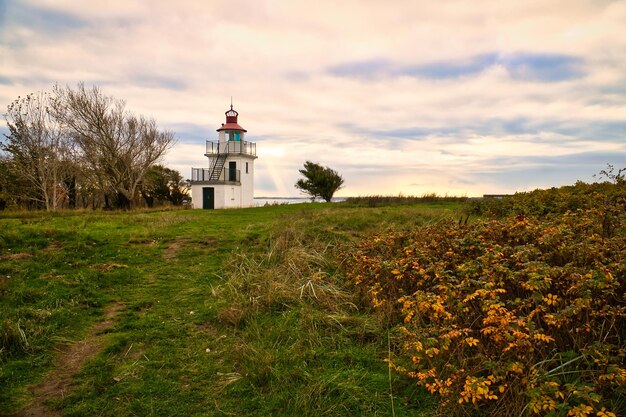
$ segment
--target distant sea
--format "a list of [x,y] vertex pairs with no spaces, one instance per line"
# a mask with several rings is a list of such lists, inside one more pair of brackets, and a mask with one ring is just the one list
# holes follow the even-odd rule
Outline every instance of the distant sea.
[[[267,204],[270,205],[291,204],[306,203],[311,202],[311,199],[307,197],[255,197],[254,200],[255,206],[259,207]],[[338,197],[336,198],[332,198],[331,202],[339,202],[347,200],[343,197]],[[324,201],[316,198],[316,202],[322,202]]]

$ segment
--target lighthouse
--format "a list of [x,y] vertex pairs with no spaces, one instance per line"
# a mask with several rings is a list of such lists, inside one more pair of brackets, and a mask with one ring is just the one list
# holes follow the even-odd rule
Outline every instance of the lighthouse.
[[256,143],[246,141],[246,130],[238,124],[238,112],[234,110],[232,103],[230,109],[225,112],[226,120],[217,131],[219,135],[217,141],[206,141],[206,150],[205,155],[208,159],[208,168],[192,168],[191,182],[191,188],[193,207],[199,209],[216,209],[249,207],[253,206],[254,188],[254,162],[256,158]]

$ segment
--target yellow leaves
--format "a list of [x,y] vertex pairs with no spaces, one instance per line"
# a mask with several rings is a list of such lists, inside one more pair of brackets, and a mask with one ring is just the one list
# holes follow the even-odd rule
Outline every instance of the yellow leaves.
[[435,378],[436,374],[436,372],[435,368],[432,368],[425,372],[419,372],[415,373],[415,377],[421,382],[426,381],[424,380]]
[[426,301],[422,301],[417,304],[417,305],[419,312],[424,314],[427,313],[430,308],[431,304],[430,302]]
[[441,313],[445,312],[445,308],[442,303],[438,302],[437,302],[433,304],[432,305],[432,310],[436,313]]
[[589,298],[578,298],[573,301],[575,306],[581,309],[587,309],[591,308],[591,304],[592,300]]
[[461,332],[457,330],[452,330],[447,333],[444,334],[440,337],[443,339],[449,339],[449,340],[458,338],[458,337],[462,336],[462,332]]
[[523,364],[519,362],[513,362],[509,367],[509,371],[519,374],[523,374]]
[[612,383],[616,385],[621,385],[626,384],[626,370],[617,366],[609,366],[606,373],[599,376],[599,381],[607,382]]
[[376,283],[370,290],[370,294],[372,298],[372,303],[375,308],[378,308],[384,305],[386,300],[383,298],[378,296],[380,295],[383,290],[380,284]]
[[545,342],[546,343],[553,342],[556,340],[552,337],[541,333],[537,333],[533,335],[533,339],[539,341]]
[[424,352],[427,356],[431,358],[439,354],[440,352],[441,351],[437,348],[433,347],[425,350]]
[[[597,234],[598,222],[579,212],[564,219],[556,216],[512,218],[475,224],[462,229],[444,222],[407,232],[386,234],[375,246],[369,239],[360,253],[369,257],[363,260],[357,255],[349,257],[357,263],[349,275],[366,293],[370,291],[376,307],[385,302],[391,312],[402,314],[398,324],[407,328],[402,337],[404,361],[410,368],[404,374],[416,379],[432,393],[441,395],[441,405],[459,402],[458,410],[468,415],[475,410],[486,415],[511,414],[505,400],[495,404],[493,398],[517,395],[516,400],[529,402],[525,413],[564,415],[571,411],[569,417],[615,417],[613,412],[600,408],[600,404],[615,404],[611,391],[626,384],[626,370],[622,370],[626,349],[623,338],[616,332],[623,321],[626,298],[621,287],[626,240],[601,239]],[[572,351],[579,352],[587,359],[570,363]],[[486,371],[500,379],[485,378]],[[589,404],[596,409],[585,408],[579,404]]]
[[556,409],[556,401],[550,397],[544,396],[533,398],[530,404],[530,407],[533,413],[538,414],[542,412],[548,412]]
[[444,398],[451,394],[452,390],[450,388],[453,382],[449,377],[445,380],[435,378],[433,382],[424,384],[424,385],[431,394],[437,393]]
[[498,396],[489,389],[495,379],[492,374],[489,378],[481,378],[469,376],[466,378],[463,389],[458,400],[459,404],[466,402],[470,402],[475,403],[481,400],[497,400]]
[[499,327],[505,327],[509,325],[515,318],[514,314],[506,308],[505,308],[503,303],[497,302],[484,307],[483,306],[483,310],[486,310],[486,317],[483,318],[483,324],[487,326],[490,325],[495,325]]
[[571,417],[586,417],[590,414],[593,413],[593,408],[587,405],[583,404],[571,408],[566,416]]
[[539,289],[539,285],[537,283],[530,281],[528,282],[522,282],[521,285],[523,288],[529,291],[536,291]]
[[616,417],[616,414],[612,413],[614,412],[609,411],[604,407],[602,407],[601,410],[598,411],[596,415],[598,417]]
[[489,335],[495,333],[497,330],[497,328],[492,326],[489,326],[482,329],[481,328],[481,333],[484,335]]
[[474,346],[478,345],[479,341],[479,340],[472,337],[467,337],[469,338],[465,338],[464,341],[467,345],[471,347]]
[[516,339],[523,340],[528,339],[530,336],[526,333],[516,330],[515,329],[512,333],[512,334]]
[[558,329],[559,328],[563,326],[566,322],[567,321],[561,318],[557,318],[557,316],[553,314],[545,314],[544,317],[544,321],[550,326],[552,326]]
[[548,294],[542,298],[548,305],[556,305],[559,299],[558,295]]
[[415,313],[415,311],[409,311],[404,318],[404,320],[402,320],[406,323],[409,323],[412,319]]
[[494,299],[498,294],[502,294],[508,292],[504,288],[488,289],[480,288],[482,289],[478,289],[471,294],[465,297],[462,301],[465,303],[479,297],[482,299]]

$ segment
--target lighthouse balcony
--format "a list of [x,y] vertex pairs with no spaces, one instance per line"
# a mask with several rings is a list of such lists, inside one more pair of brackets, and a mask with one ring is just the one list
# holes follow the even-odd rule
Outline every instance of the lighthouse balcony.
[[225,168],[218,170],[213,170],[209,168],[192,168],[191,183],[218,184],[227,184],[240,185],[240,170]]
[[229,141],[225,142],[207,141],[206,144],[206,151],[205,156],[212,156],[220,154],[232,154],[247,155],[252,156],[256,158],[256,143],[252,142],[244,141]]

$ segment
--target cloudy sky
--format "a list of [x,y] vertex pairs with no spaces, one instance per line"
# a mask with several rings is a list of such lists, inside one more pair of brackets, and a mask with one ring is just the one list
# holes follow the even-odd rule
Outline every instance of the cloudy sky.
[[[343,175],[346,185],[339,195],[420,195],[427,192],[472,196],[487,193],[506,193],[587,181],[608,163],[626,166],[626,1],[539,1],[297,0],[285,1],[149,0],[0,0],[0,104],[3,108],[20,95],[51,88],[54,83],[73,86],[80,82],[101,87],[105,94],[125,99],[130,111],[154,117],[162,128],[174,130],[178,141],[164,162],[189,177],[191,167],[205,167],[204,141],[215,139],[232,97],[241,125],[248,130],[248,139],[257,142],[256,196],[296,196],[297,171],[307,159],[332,167]],[[8,131],[2,119],[0,131]]]

